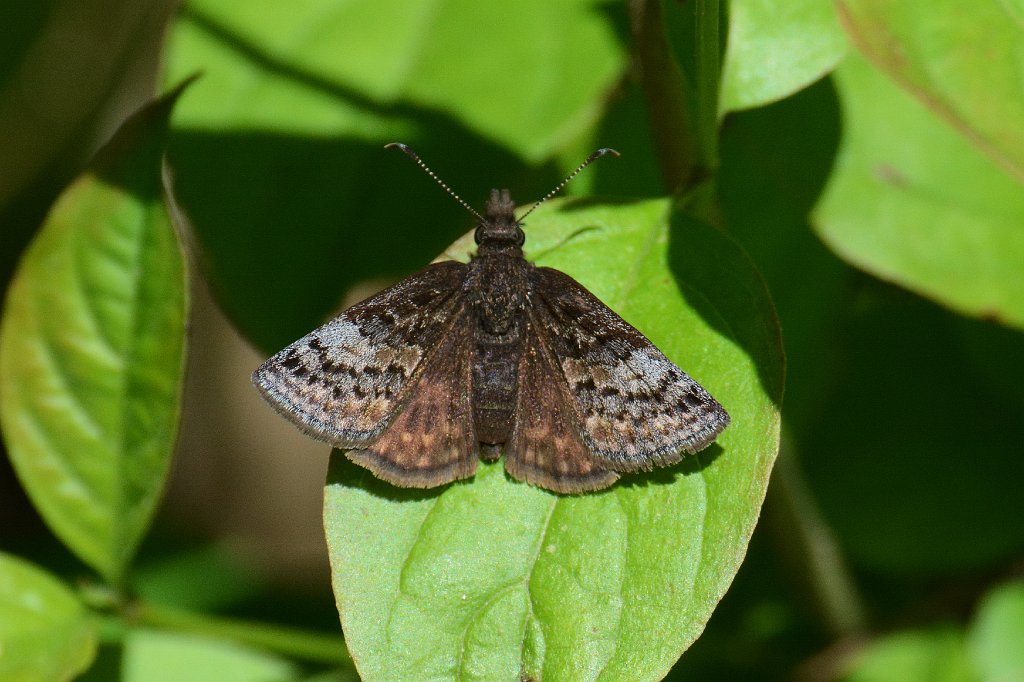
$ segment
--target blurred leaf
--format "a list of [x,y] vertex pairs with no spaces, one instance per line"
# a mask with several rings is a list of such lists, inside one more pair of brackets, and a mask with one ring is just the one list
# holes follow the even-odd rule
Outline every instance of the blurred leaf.
[[139,562],[133,573],[132,587],[140,598],[145,602],[170,604],[183,609],[214,611],[256,597],[262,582],[254,573],[250,564],[220,544],[182,550],[156,560],[152,559],[145,563]]
[[38,567],[10,555],[0,553],[0,679],[10,682],[60,680],[70,679],[86,668],[94,658],[96,647],[95,628],[82,605],[63,584]]
[[850,670],[839,678],[843,682],[973,682],[978,679],[971,669],[965,653],[962,633],[956,627],[948,626],[897,633],[875,641],[855,658]]
[[99,145],[105,142],[127,115],[153,97],[158,55],[166,23],[176,3],[171,0],[42,0],[38,2],[0,2],[0,25],[5,36],[0,47],[0,145],[0,233],[0,287],[5,287],[17,259],[62,187],[77,175]]
[[90,170],[66,190],[26,253],[8,293],[0,335],[0,412],[5,440],[18,476],[45,520],[62,541],[109,580],[117,581],[147,528],[165,478],[176,433],[183,366],[186,298],[182,253],[162,201],[161,157],[168,116],[176,95],[161,99],[132,118],[100,153]]
[[[801,434],[802,463],[828,521],[842,538],[845,550],[856,563],[880,573],[939,575],[984,570],[1024,549],[1024,525],[1006,521],[1020,515],[1019,481],[1024,479],[1024,458],[1019,456],[1024,438],[1024,424],[1019,417],[1024,407],[1024,392],[1018,384],[1015,396],[998,391],[978,366],[965,338],[992,336],[987,323],[967,320],[893,287],[867,282],[837,337],[834,383],[823,397],[822,417],[815,423],[808,422]],[[1003,328],[1002,363],[1011,368],[1024,363],[1024,336]]]
[[904,89],[965,136],[974,147],[992,158],[1019,183],[1024,182],[1024,92],[1021,79],[1021,64],[1024,59],[1024,15],[1019,4],[1002,0],[980,0],[966,4],[958,0],[932,0],[928,2],[894,2],[890,0],[841,0],[837,5],[852,40],[859,50]]
[[426,261],[468,228],[472,219],[399,154],[384,152],[383,144],[397,139],[411,144],[447,182],[474,204],[497,182],[515,189],[518,196],[539,197],[560,179],[554,169],[526,169],[524,159],[539,163],[576,139],[599,117],[604,95],[624,68],[625,54],[599,4],[591,0],[555,3],[536,0],[505,5],[457,1],[364,0],[328,6],[310,0],[285,6],[265,0],[240,6],[223,0],[197,0],[188,4],[174,27],[168,57],[171,81],[201,69],[205,74],[177,113],[169,155],[177,171],[177,193],[201,240],[211,281],[222,307],[246,335],[264,350],[276,350],[330,313],[354,283],[398,277]]
[[[568,271],[640,329],[723,402],[734,420],[715,446],[672,469],[628,477],[605,492],[565,497],[507,479],[501,464],[481,464],[475,479],[436,491],[403,490],[379,481],[337,452],[333,453],[324,511],[336,595],[347,642],[362,675],[366,680],[424,678],[439,679],[659,679],[699,633],[738,569],[761,505],[778,441],[782,362],[775,316],[761,281],[739,249],[718,231],[680,215],[671,215],[665,199],[606,206],[562,200],[537,212],[529,224],[527,246],[543,263]],[[465,238],[448,251],[464,256],[468,242]]]
[[297,666],[286,660],[234,642],[179,633],[138,629],[130,631],[123,642],[120,682],[178,682],[185,679],[192,682],[282,682],[302,679]]
[[1024,328],[1024,230],[1024,187],[967,139],[954,131],[853,54],[836,71],[846,126],[837,166],[814,218],[821,237],[844,259],[884,279],[893,281],[961,312]]
[[967,636],[967,645],[973,662],[985,682],[1011,682],[1024,679],[1024,649],[1021,645],[1024,640],[1024,581],[1017,580],[990,591],[982,601]]
[[840,26],[832,3],[821,0],[737,0],[729,4],[728,42],[723,64],[720,100],[720,111],[722,115],[730,111],[755,107],[779,100],[800,90],[832,70],[847,50],[847,42]]

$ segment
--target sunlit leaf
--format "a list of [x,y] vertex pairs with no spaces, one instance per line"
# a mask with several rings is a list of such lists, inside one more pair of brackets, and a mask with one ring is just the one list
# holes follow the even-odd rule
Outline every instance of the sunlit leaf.
[[1021,64],[1024,59],[1024,13],[1019,2],[1003,0],[977,0],[968,4],[955,0],[930,0],[926,2],[895,2],[891,0],[843,0],[837,4],[852,40],[858,49],[900,86],[968,139],[971,145],[994,160],[1005,171],[1024,183],[1024,90],[1021,79]]
[[149,523],[165,479],[176,434],[184,352],[186,285],[181,249],[162,199],[161,162],[167,119],[175,97],[168,97],[139,112],[100,154],[90,169],[64,192],[22,260],[8,293],[0,333],[0,414],[5,442],[20,480],[48,524],[64,543],[111,581],[118,579]]
[[87,667],[95,655],[96,645],[95,628],[82,605],[68,588],[44,571],[23,560],[0,552],[0,679],[11,681],[41,681],[70,679]]
[[840,27],[832,3],[824,0],[735,0],[729,4],[728,42],[722,69],[720,112],[724,114],[730,111],[755,107],[779,100],[803,88],[832,70],[847,50],[847,41]]
[[820,236],[845,260],[877,276],[934,299],[959,312],[1024,328],[1024,213],[1024,185],[978,147],[858,57],[851,55],[836,72],[845,127],[836,167],[814,217]]
[[[325,498],[325,518],[336,596],[348,644],[361,674],[368,680],[422,678],[441,679],[659,679],[700,632],[737,570],[760,508],[778,439],[781,356],[775,317],[760,279],[738,248],[718,231],[670,211],[665,200],[607,206],[563,202],[529,220],[527,247],[541,262],[568,271],[639,328],[723,402],[734,420],[715,446],[672,469],[627,477],[606,492],[562,497],[509,479],[499,464],[481,466],[473,480],[430,492],[402,490],[379,481],[334,453]],[[448,252],[465,257],[464,240]]]

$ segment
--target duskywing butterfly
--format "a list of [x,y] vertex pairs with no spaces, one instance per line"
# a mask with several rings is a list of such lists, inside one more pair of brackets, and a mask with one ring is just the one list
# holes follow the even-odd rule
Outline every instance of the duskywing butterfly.
[[[671,464],[711,443],[729,423],[729,415],[707,391],[676,366],[647,339],[572,278],[556,269],[534,266],[523,257],[524,232],[508,190],[492,190],[482,217],[439,180],[407,146],[393,143],[412,158],[479,220],[474,237],[479,248],[468,264],[454,261],[436,262],[344,312],[267,360],[253,375],[253,382],[273,407],[310,435],[347,451],[347,457],[397,486],[429,488],[474,475],[479,457],[494,461],[504,452],[506,469],[512,477],[562,494],[592,491],[610,486],[621,474]],[[528,212],[554,194],[587,165],[612,150],[598,150]]]

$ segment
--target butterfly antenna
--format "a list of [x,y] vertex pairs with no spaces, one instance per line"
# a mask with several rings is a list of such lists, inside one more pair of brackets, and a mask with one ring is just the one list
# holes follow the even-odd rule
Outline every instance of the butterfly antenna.
[[412,159],[452,197],[481,222],[485,222],[485,219],[474,209],[458,195],[427,166],[413,150],[403,143],[393,142],[385,145],[385,149],[398,148]]
[[540,205],[555,195],[562,189],[585,168],[598,159],[608,154],[611,154],[617,157],[621,155],[616,150],[608,148],[603,148],[597,150],[591,154],[579,166],[551,191],[540,200],[533,205],[529,210],[518,219],[521,222]]

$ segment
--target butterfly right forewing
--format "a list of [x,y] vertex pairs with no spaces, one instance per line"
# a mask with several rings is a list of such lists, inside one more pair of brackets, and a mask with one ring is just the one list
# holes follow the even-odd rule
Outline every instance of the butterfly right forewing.
[[532,272],[530,317],[555,359],[556,367],[567,387],[584,442],[601,464],[616,471],[646,470],[678,461],[684,452],[696,452],[712,442],[729,423],[729,414],[706,390],[662,354],[642,333],[635,329],[572,278],[560,271],[541,267]]

